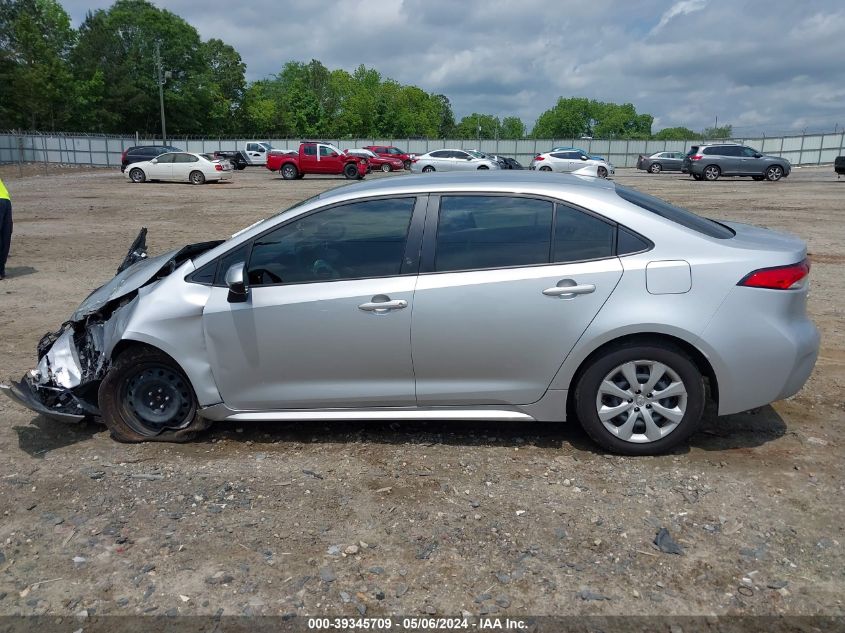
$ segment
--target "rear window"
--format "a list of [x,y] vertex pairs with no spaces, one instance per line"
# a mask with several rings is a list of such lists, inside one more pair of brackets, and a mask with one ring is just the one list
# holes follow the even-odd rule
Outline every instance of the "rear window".
[[733,230],[717,222],[697,215],[689,211],[652,196],[620,185],[616,185],[616,193],[623,199],[644,209],[683,226],[708,236],[720,239],[731,239],[735,234]]

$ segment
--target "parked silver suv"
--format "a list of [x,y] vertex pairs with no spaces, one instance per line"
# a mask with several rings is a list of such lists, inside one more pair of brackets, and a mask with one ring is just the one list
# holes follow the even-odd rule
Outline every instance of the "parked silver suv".
[[701,180],[715,181],[721,176],[740,176],[751,177],[755,180],[767,179],[771,181],[776,181],[789,175],[791,168],[789,161],[780,157],[763,154],[753,148],[733,143],[715,143],[692,145],[683,162],[682,172],[691,174],[694,179]]

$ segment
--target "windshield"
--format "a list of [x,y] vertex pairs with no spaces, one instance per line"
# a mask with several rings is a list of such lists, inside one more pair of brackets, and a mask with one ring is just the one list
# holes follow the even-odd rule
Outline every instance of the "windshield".
[[488,156],[482,152],[475,150],[466,150],[469,154],[476,158],[483,159],[488,158]]
[[257,143],[262,146],[267,150],[269,151],[273,149],[273,148],[270,143],[266,142]]

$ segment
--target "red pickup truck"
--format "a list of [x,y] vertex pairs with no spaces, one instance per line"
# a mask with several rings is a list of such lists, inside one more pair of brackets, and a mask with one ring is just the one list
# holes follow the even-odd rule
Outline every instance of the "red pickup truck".
[[301,178],[306,174],[342,174],[348,179],[363,179],[367,172],[369,166],[365,157],[349,155],[329,143],[308,141],[301,143],[298,152],[294,154],[271,151],[268,156],[266,166],[270,171],[280,171],[283,178],[288,180]]

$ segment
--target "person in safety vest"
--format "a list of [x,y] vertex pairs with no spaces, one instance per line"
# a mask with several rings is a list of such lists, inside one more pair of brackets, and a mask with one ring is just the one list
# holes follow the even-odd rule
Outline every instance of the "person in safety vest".
[[12,218],[12,207],[9,194],[1,178],[0,181],[0,280],[4,279],[6,275],[5,265],[9,254],[13,225]]

